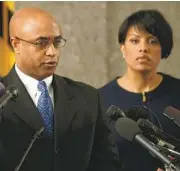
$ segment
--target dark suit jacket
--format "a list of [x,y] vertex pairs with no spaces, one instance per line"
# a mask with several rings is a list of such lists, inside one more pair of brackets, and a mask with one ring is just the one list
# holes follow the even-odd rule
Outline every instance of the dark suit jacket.
[[[21,167],[20,171],[111,171],[116,170],[116,163],[117,155],[113,140],[109,133],[110,132],[106,125],[106,121],[105,116],[102,111],[98,93],[95,89],[82,83],[73,81],[69,79],[54,75],[53,77],[54,99],[55,106],[54,109],[54,128],[55,128],[53,141],[44,133],[36,140]],[[16,166],[17,166],[31,141],[35,132],[44,126],[43,121],[29,94],[13,68],[7,76],[3,80],[3,84],[8,85],[15,85],[19,91],[19,96],[14,100],[10,100],[1,113],[0,136],[0,171],[13,171]]]

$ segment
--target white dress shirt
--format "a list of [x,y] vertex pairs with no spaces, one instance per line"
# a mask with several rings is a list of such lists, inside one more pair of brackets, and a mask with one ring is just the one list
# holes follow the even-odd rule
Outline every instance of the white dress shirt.
[[[41,92],[38,90],[37,86],[39,81],[31,77],[24,73],[18,68],[17,64],[15,64],[15,69],[17,73],[17,74],[25,86],[35,105],[37,107],[38,100],[40,96]],[[47,86],[50,97],[52,101],[53,107],[54,105],[54,95],[53,91],[52,82],[53,77],[52,75],[48,77],[44,79],[43,78],[43,82],[44,80]]]

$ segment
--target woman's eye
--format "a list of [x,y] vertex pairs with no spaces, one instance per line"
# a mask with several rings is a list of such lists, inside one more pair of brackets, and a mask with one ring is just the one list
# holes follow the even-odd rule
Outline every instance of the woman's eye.
[[156,39],[151,39],[149,40],[150,44],[158,44],[160,42]]
[[140,41],[137,39],[131,39],[130,41],[134,44],[138,43]]

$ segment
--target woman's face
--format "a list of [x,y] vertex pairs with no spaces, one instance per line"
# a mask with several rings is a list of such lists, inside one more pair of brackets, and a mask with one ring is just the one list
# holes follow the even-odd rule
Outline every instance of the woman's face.
[[127,64],[128,69],[130,69],[133,71],[138,71],[143,72],[152,71],[156,70],[157,66],[160,62],[161,58],[161,46],[159,41],[156,37],[141,29],[138,29],[138,27],[133,26],[129,28],[129,29],[126,36],[125,43],[120,45],[120,47],[124,57]]

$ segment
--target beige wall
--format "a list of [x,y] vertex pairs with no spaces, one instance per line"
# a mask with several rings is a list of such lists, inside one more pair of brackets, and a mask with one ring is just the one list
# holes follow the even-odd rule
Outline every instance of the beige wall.
[[179,30],[180,28],[180,2],[72,2],[24,2],[20,1],[15,4],[17,9],[24,7],[31,6],[40,7],[52,13],[56,18],[58,22],[62,27],[64,36],[67,40],[67,44],[62,50],[60,62],[57,70],[57,74],[65,76],[88,83],[96,87],[102,86],[110,80],[123,73],[125,66],[119,51],[119,46],[117,41],[118,29],[123,20],[131,13],[139,9],[147,9],[152,8],[160,10],[165,16],[173,28],[174,34],[174,47],[171,56],[166,60],[162,60],[159,69],[159,71],[165,72],[180,78],[180,62],[179,58],[180,40]]

